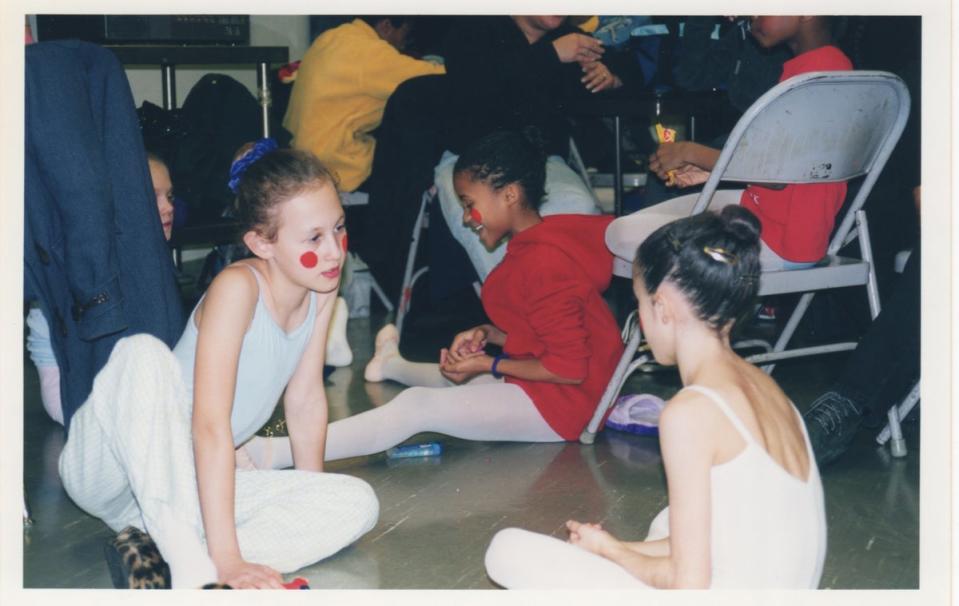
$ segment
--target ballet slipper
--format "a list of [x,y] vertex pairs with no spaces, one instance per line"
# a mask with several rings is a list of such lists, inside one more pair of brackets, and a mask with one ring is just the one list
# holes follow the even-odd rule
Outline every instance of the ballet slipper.
[[384,380],[383,372],[385,363],[392,357],[398,354],[399,334],[394,324],[388,324],[379,330],[375,338],[375,350],[373,356],[365,368],[364,375],[365,380],[369,382],[380,382]]

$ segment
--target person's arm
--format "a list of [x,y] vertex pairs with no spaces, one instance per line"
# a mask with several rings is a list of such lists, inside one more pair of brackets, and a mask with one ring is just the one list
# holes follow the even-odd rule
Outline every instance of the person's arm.
[[328,409],[323,377],[323,371],[329,326],[335,304],[336,292],[325,294],[319,294],[313,333],[284,393],[284,409],[290,440],[295,469],[321,472],[323,468],[328,417]]
[[647,584],[659,588],[708,588],[711,581],[711,542],[710,474],[715,440],[709,425],[702,420],[707,406],[698,394],[681,393],[668,404],[661,415],[659,429],[661,447],[668,485],[670,535],[668,539],[644,543],[627,543],[620,541],[596,525],[568,522],[571,542],[616,563]]
[[649,158],[650,169],[662,178],[666,178],[667,173],[672,170],[678,169],[688,164],[695,166],[706,171],[711,171],[719,158],[721,150],[706,146],[698,143],[686,141],[680,141],[660,144],[656,151]]
[[458,362],[462,359],[482,353],[488,343],[502,347],[505,343],[506,333],[491,324],[483,324],[458,333],[454,338],[448,350],[451,361]]
[[[544,348],[535,358],[516,359],[502,358],[497,365],[497,373],[527,380],[567,384],[578,384],[585,380],[590,352],[588,345],[589,335],[584,326],[584,303],[590,288],[586,277],[570,268],[570,259],[563,253],[549,246],[542,246],[532,253],[536,256],[528,261],[529,267],[536,269],[527,273],[516,287],[524,287],[524,298],[529,303],[524,313],[532,331]],[[494,359],[486,354],[478,354],[441,365],[448,372],[464,373],[468,377],[491,371]]]
[[[527,359],[517,359],[501,358],[497,366],[497,373],[525,380],[566,384],[579,384],[583,382],[583,377],[569,378],[558,374],[548,369],[541,360],[533,358]],[[476,375],[491,372],[494,358],[484,353],[464,358],[455,362],[441,355],[441,369],[453,382],[461,382]]]
[[[385,102],[400,84],[409,79],[420,76],[445,74],[445,67],[428,61],[417,59],[401,53],[385,41],[379,40],[365,47],[355,60],[360,65],[352,64],[359,77],[363,94],[379,98]],[[347,57],[343,61],[350,61]]]
[[234,266],[226,269],[211,283],[198,316],[198,333],[194,381],[194,401],[192,429],[199,501],[208,549],[220,581],[237,588],[250,587],[281,587],[281,575],[268,567],[246,562],[240,553],[235,526],[235,460],[231,419],[238,363],[243,337],[253,316],[258,293],[255,279],[248,270]]

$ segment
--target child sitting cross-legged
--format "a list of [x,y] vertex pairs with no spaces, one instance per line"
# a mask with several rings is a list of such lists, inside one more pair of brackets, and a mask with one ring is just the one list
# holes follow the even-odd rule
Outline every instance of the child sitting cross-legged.
[[569,542],[515,528],[501,530],[493,539],[485,557],[489,577],[506,588],[770,588],[785,589],[816,588],[821,577],[826,545],[826,527],[822,486],[813,453],[799,413],[772,378],[744,360],[730,347],[729,334],[737,318],[748,311],[759,286],[759,222],[747,210],[729,205],[720,214],[704,213],[660,227],[640,246],[634,262],[634,287],[645,337],[658,363],[677,365],[684,388],[667,403],[659,423],[660,443],[670,505],[654,518],[645,542],[620,541],[597,524],[568,520]]

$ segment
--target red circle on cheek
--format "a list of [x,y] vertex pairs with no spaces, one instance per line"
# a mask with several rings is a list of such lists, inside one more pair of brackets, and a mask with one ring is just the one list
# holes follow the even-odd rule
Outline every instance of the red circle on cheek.
[[483,223],[483,218],[480,212],[475,208],[471,208],[469,213],[471,220],[479,224]]
[[348,234],[344,233],[342,239],[342,249],[345,254],[348,250]]
[[312,268],[316,266],[318,262],[318,257],[313,251],[309,251],[300,256],[300,263],[306,268]]

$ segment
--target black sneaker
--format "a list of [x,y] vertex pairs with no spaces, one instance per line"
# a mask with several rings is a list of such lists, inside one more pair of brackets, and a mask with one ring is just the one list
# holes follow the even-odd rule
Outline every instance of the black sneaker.
[[834,461],[845,452],[863,421],[863,411],[851,400],[842,396],[834,391],[829,391],[817,398],[803,417],[818,466],[821,467]]
[[105,554],[113,585],[119,589],[169,589],[171,585],[170,569],[162,558],[155,544],[148,534],[130,525],[105,545]]

